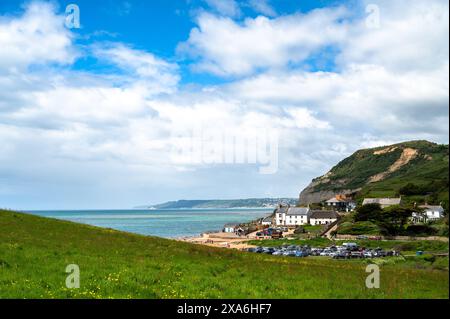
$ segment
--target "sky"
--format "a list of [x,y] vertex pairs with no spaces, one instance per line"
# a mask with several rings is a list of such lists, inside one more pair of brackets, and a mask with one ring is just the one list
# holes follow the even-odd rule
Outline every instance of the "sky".
[[447,0],[415,1],[360,1],[228,0],[28,1],[0,0],[0,207],[15,209],[75,209],[126,208],[178,199],[227,199],[261,197],[294,197],[315,178],[358,149],[420,139],[449,144],[449,9]]

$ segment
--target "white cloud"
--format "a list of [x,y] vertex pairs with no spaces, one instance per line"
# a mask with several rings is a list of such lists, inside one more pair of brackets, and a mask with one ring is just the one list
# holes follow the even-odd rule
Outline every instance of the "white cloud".
[[30,2],[26,7],[25,13],[19,18],[13,18],[6,16],[0,18],[0,71],[5,70],[12,71],[25,68],[31,64],[44,64],[50,62],[64,64],[69,64],[74,61],[76,54],[75,48],[71,45],[72,37],[69,31],[63,27],[64,23],[64,19],[60,16],[54,14],[55,7],[49,3],[39,2]]
[[136,77],[146,81],[151,82],[154,91],[159,92],[171,92],[177,85],[180,78],[178,74],[178,66],[175,64],[167,62],[148,52],[134,49],[121,43],[112,43],[114,44],[102,45],[94,45],[93,53],[97,58],[109,61],[114,65],[118,66],[132,76],[133,81],[136,82]]
[[341,44],[343,48],[341,53],[337,58],[337,62],[344,66],[351,64],[376,64],[388,69],[403,72],[413,70],[422,70],[439,69],[448,60],[449,52],[449,12],[448,1],[444,0],[422,1],[376,1],[379,9],[380,24],[378,28],[367,27],[365,19],[355,21],[347,36]]
[[266,16],[272,17],[277,15],[277,14],[274,8],[270,5],[268,0],[250,0],[249,2],[249,6],[258,13],[260,13]]
[[236,22],[229,18],[216,16],[206,13],[201,13],[198,18],[198,27],[191,30],[189,39],[178,47],[179,52],[184,52],[200,59],[196,67],[199,70],[225,76],[236,75],[247,75],[259,69],[276,68],[284,67],[289,63],[299,63],[309,58],[314,53],[331,45],[339,43],[345,38],[347,26],[340,20],[347,15],[345,8],[340,7],[332,9],[317,9],[305,14],[296,14],[272,19],[262,16],[254,18],[247,18],[241,23]]
[[[270,19],[262,16],[237,22],[229,18],[203,13],[198,18],[199,26],[191,31],[189,40],[179,48],[197,56],[197,68],[220,75],[243,77],[225,84],[188,89],[183,86],[177,65],[153,54],[121,43],[96,43],[85,53],[112,67],[108,74],[91,70],[77,71],[70,68],[76,57],[77,48],[72,35],[63,25],[64,18],[56,14],[52,6],[32,2],[23,15],[16,17],[0,17],[0,92],[0,176],[11,186],[7,189],[0,184],[0,199],[11,200],[12,193],[20,200],[36,192],[43,197],[56,194],[76,207],[78,197],[98,206],[113,200],[130,205],[181,197],[258,196],[268,191],[275,196],[294,196],[313,177],[324,173],[335,163],[359,148],[412,139],[425,138],[440,142],[448,142],[448,40],[440,37],[448,32],[448,4],[436,0],[425,9],[419,2],[404,9],[381,2],[381,29],[369,30],[363,26],[364,19],[342,21],[348,12],[341,8],[324,9]],[[178,134],[199,127],[231,131],[244,137],[265,129],[273,129],[280,133],[279,170],[274,176],[260,177],[254,168],[199,165],[175,165],[171,160],[171,151],[185,140],[173,138]],[[331,45],[339,49],[336,58],[337,68],[323,71],[308,71],[291,65],[313,59]],[[27,68],[37,63],[41,64],[39,69]],[[42,43],[48,46],[43,54]]]
[[236,17],[240,15],[241,11],[238,4],[235,0],[205,0],[206,3],[213,9],[218,13],[225,16]]

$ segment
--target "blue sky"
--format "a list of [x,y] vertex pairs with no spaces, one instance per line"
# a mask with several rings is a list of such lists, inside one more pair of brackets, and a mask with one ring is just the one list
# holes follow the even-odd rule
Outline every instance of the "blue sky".
[[[0,200],[0,208],[33,209],[125,208],[176,199],[271,197],[295,197],[310,181],[359,148],[378,146],[413,139],[424,139],[448,144],[448,2],[443,0],[424,1],[322,1],[256,0],[90,1],[8,1],[0,2]],[[79,7],[81,28],[66,28],[65,7],[73,3]]]

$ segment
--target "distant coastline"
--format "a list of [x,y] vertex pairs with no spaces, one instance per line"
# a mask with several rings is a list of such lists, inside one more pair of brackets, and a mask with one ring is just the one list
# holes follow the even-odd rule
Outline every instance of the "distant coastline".
[[202,200],[183,200],[171,201],[159,204],[149,205],[143,205],[135,207],[135,209],[163,210],[168,209],[268,209],[275,208],[277,204],[282,203],[294,205],[298,202],[298,198],[249,198],[247,199],[232,199],[228,200],[224,199]]
[[95,226],[144,235],[161,237],[166,238],[197,237],[204,233],[221,231],[226,223],[244,223],[264,217],[273,212],[271,208],[242,209],[238,208],[222,209],[212,209],[160,209],[156,210],[140,209],[116,210],[73,210],[69,211],[55,210],[26,211],[25,213],[51,218],[66,220],[74,222],[87,224]]

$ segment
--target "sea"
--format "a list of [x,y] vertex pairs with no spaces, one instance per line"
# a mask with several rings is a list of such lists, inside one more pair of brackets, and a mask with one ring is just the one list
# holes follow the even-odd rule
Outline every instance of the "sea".
[[90,210],[28,211],[28,213],[45,217],[60,219],[123,231],[145,235],[149,235],[167,238],[174,238],[193,237],[205,232],[217,231],[221,231],[226,223],[241,223],[246,222],[270,215],[274,209],[266,208],[244,208],[242,209],[188,209],[166,210],[135,209],[129,210]]

